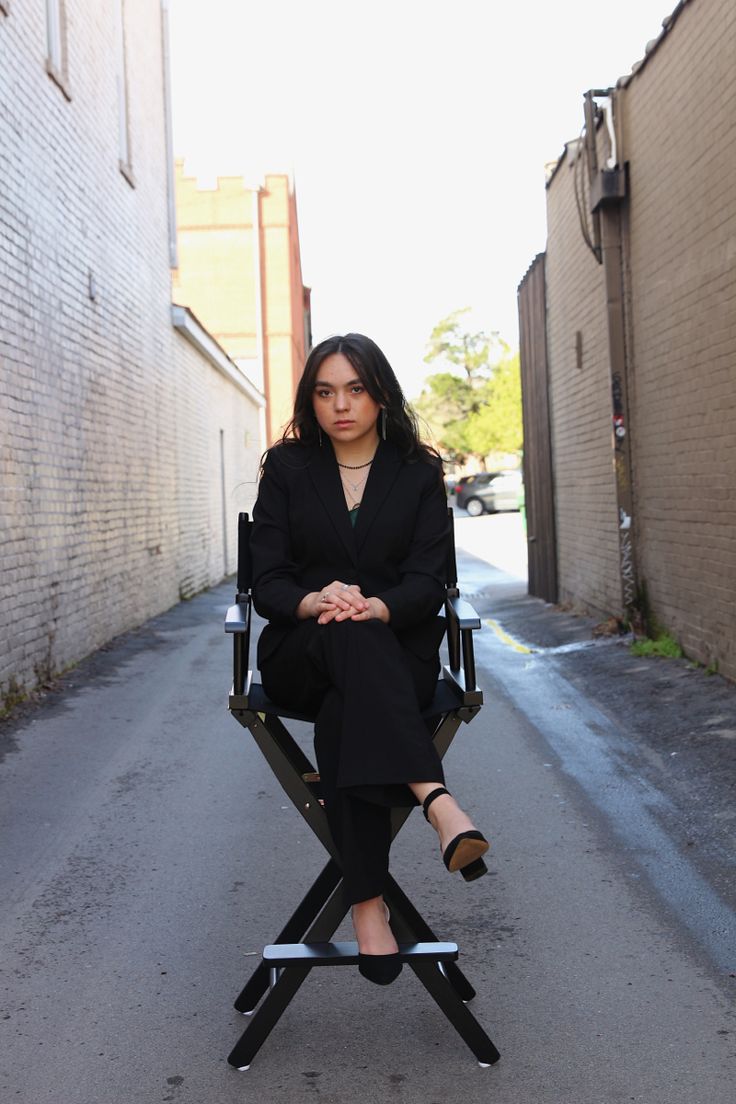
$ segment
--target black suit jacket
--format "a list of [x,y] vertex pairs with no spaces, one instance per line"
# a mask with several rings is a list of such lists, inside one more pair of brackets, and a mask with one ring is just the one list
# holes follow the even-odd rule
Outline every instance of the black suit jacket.
[[270,622],[259,638],[258,664],[272,654],[297,621],[295,610],[304,596],[337,580],[358,584],[364,597],[381,597],[390,611],[390,625],[402,644],[421,658],[435,658],[445,624],[437,615],[444,599],[449,533],[446,496],[438,462],[405,462],[390,442],[380,442],[365,486],[355,528],[351,524],[333,448],[327,438],[320,448],[293,443],[276,445],[267,454],[253,517],[252,546],[255,610]]

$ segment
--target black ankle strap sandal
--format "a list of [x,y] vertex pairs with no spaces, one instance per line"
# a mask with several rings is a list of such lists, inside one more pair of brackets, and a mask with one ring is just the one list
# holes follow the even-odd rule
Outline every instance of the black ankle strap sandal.
[[[470,830],[459,834],[452,839],[443,852],[443,860],[448,871],[454,872],[459,870],[466,881],[473,881],[487,873],[487,867],[482,857],[489,848],[489,843],[478,830]],[[437,787],[428,794],[422,805],[425,818],[429,821],[428,811],[433,801],[440,796],[449,795],[449,791],[444,787]]]

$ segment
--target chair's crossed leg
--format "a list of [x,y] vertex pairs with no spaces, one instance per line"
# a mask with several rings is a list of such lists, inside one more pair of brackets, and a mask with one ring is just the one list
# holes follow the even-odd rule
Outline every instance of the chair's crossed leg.
[[[277,970],[267,960],[261,961],[234,1004],[240,1013],[253,1014],[253,1018],[228,1057],[228,1063],[242,1071],[247,1068],[312,968],[324,964],[315,953],[328,942],[350,909],[343,892],[341,873],[336,863],[330,860],[279,935],[275,947],[303,940],[299,949],[290,947],[289,963]],[[476,993],[455,962],[447,959],[449,948],[456,958],[457,947],[440,943],[394,879],[390,877],[385,896],[391,910],[392,923],[406,961],[482,1065],[491,1065],[500,1058],[497,1049],[466,1005]],[[356,947],[351,943],[348,950],[330,955],[330,965],[349,965],[356,961]],[[432,959],[432,949],[428,944],[434,945],[444,961]],[[255,1007],[266,993],[263,1003]]]
[[[300,904],[279,934],[275,942],[279,944],[289,944],[301,941],[305,932],[310,931],[318,914],[341,881],[341,872],[336,863],[330,859]],[[266,961],[262,961],[258,966],[236,1000],[234,1006],[237,1011],[246,1015],[250,1015],[270,985],[270,967]],[[338,917],[337,921],[320,939],[328,940],[341,922],[347,910],[345,909]]]
[[[278,958],[278,947],[289,948],[288,961],[276,967],[264,957],[234,1003],[236,1010],[254,1016],[227,1060],[235,1068],[246,1069],[309,973],[317,965],[353,965],[357,960],[356,945],[332,945],[326,962],[317,945],[327,945],[350,909],[342,884],[342,876],[324,813],[307,778],[314,768],[277,716],[242,710],[233,713],[244,727],[248,727],[286,793],[332,857],[269,949]],[[391,911],[391,924],[405,960],[483,1066],[497,1062],[500,1053],[465,1004],[475,996],[475,991],[456,964],[457,946],[440,942],[394,879],[390,878],[384,895]],[[443,717],[434,731],[434,742],[443,758],[460,722],[457,716]],[[393,810],[392,837],[396,835],[411,810]]]

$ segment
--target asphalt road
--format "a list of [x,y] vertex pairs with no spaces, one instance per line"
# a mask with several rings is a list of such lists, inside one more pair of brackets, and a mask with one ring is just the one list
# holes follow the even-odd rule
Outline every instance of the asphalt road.
[[[190,1104],[397,1101],[407,1104],[543,1104],[733,1104],[736,1058],[734,927],[727,894],[689,854],[667,812],[668,794],[631,765],[631,737],[576,686],[566,669],[508,647],[486,624],[477,642],[486,705],[472,725],[462,727],[446,761],[448,782],[493,840],[490,876],[468,885],[444,871],[431,830],[416,812],[396,843],[393,872],[440,936],[460,943],[463,969],[478,989],[472,1008],[503,1054],[497,1066],[482,1070],[408,969],[386,990],[368,984],[352,969],[313,971],[247,1073],[236,1073],[224,1060],[246,1023],[231,1007],[242,984],[321,865],[323,852],[281,792],[249,736],[226,712],[230,656],[220,622],[232,590],[227,584],[157,618],[80,665],[44,700],[4,724],[0,741],[0,942],[2,949],[2,1052],[0,1101],[65,1104]],[[472,559],[464,568],[470,591],[481,591],[486,611],[512,602],[520,584]]]

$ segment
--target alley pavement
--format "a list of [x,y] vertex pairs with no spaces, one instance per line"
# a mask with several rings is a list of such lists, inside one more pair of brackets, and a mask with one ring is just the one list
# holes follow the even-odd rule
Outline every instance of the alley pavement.
[[635,659],[618,636],[597,634],[594,623],[527,597],[521,572],[499,571],[470,539],[460,558],[461,584],[483,617],[476,650],[486,705],[470,726],[462,726],[446,760],[447,782],[493,841],[489,876],[469,885],[445,873],[432,831],[415,812],[391,853],[393,872],[437,933],[460,944],[462,967],[478,991],[471,1007],[503,1055],[497,1066],[481,1069],[408,968],[387,989],[372,986],[350,968],[313,970],[247,1072],[234,1072],[224,1060],[247,1022],[231,1006],[246,979],[322,865],[323,851],[283,793],[248,734],[226,712],[231,656],[221,623],[233,586],[225,583],[112,642],[4,722],[0,730],[0,936],[2,979],[0,1100],[60,1104],[184,1104],[401,1101],[411,1104],[542,1104],[732,1104],[736,1079],[734,814],[736,687],[684,661]]

